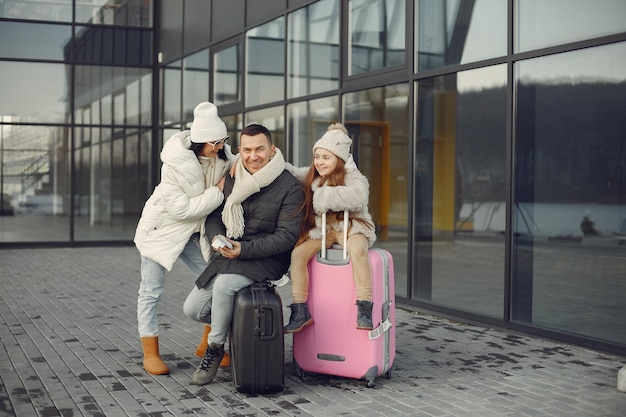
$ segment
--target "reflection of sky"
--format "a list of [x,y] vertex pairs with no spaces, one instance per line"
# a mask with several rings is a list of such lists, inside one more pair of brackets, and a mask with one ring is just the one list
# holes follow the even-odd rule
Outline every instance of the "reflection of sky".
[[0,98],[0,115],[19,115],[31,117],[41,122],[64,122],[66,93],[68,95],[68,87],[66,83],[66,68],[64,64],[24,63],[0,62],[0,74],[2,74],[2,94]]
[[[626,0],[601,0],[597,1],[583,0],[526,0],[517,3],[515,37],[519,50],[524,51],[592,38],[626,31]],[[585,49],[578,51],[522,61],[516,67],[516,76],[526,79],[554,82],[598,81],[621,82],[626,81],[626,44],[622,43]],[[506,55],[506,3],[498,0],[476,0],[463,52],[462,63]],[[505,72],[499,65],[491,69],[487,68],[462,72],[458,75],[458,91],[475,90],[506,84]],[[454,16],[449,14],[448,18],[453,20]]]
[[521,61],[519,65],[519,77],[523,80],[539,80],[545,82],[626,82],[626,43],[618,43],[575,51],[568,53]]
[[617,33],[626,31],[626,0],[524,0],[517,2],[515,25],[518,36],[516,36],[516,52],[525,51]]

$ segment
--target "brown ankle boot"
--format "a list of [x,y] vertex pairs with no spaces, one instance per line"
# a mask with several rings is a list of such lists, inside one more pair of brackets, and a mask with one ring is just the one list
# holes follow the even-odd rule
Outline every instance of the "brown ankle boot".
[[169,374],[169,370],[167,366],[160,357],[158,341],[158,336],[152,336],[150,337],[141,337],[144,357],[143,362],[143,366],[146,371],[147,372],[154,375],[162,375]]
[[195,351],[195,356],[202,358],[204,355],[208,346],[208,336],[212,327],[208,324],[204,324],[204,332],[202,337]]
[[[198,358],[203,358],[204,355],[208,346],[208,336],[211,330],[211,326],[205,323],[204,329],[204,333],[195,351],[195,356],[200,357]],[[226,351],[223,358],[220,363],[220,367],[230,367],[230,357],[229,352]]]

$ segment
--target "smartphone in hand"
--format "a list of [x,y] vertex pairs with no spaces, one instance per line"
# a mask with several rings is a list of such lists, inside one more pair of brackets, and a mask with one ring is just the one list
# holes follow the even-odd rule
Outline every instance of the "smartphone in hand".
[[217,235],[212,244],[213,248],[216,250],[218,250],[223,247],[228,247],[226,248],[232,249],[234,248],[232,244],[227,238],[222,235]]

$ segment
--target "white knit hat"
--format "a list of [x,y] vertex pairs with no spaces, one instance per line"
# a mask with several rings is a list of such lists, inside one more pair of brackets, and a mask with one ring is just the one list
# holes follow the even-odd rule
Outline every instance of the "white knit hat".
[[219,118],[217,108],[212,102],[202,102],[195,107],[194,112],[194,119],[190,129],[191,133],[191,141],[195,143],[204,143],[217,141],[226,137],[227,135],[227,130],[223,121]]
[[331,152],[339,158],[346,162],[349,158],[352,141],[348,135],[347,129],[340,123],[333,123],[328,128],[326,133],[317,141],[313,147],[313,153],[318,148],[322,148]]

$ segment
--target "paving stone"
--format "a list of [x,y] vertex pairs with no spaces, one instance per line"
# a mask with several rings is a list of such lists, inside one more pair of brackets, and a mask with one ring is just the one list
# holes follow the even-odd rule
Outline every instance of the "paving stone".
[[[180,261],[166,277],[166,291],[159,304],[160,350],[171,371],[167,376],[148,375],[142,368],[141,344],[136,331],[136,299],[139,282],[139,257],[134,247],[90,248],[0,249],[0,416],[206,416],[386,416],[493,417],[509,416],[586,417],[591,416],[622,417],[626,408],[626,394],[616,391],[617,373],[626,362],[624,358],[517,334],[462,323],[397,308],[397,352],[390,379],[378,377],[373,388],[366,388],[363,381],[325,375],[305,374],[302,379],[296,375],[292,361],[292,336],[285,336],[285,390],[271,395],[247,395],[235,391],[230,372],[221,370],[214,382],[202,387],[190,385],[191,376],[200,359],[192,355],[202,333],[202,325],[189,320],[182,314],[182,305],[195,280],[191,273]],[[284,300],[290,300],[290,286],[278,289]],[[286,320],[289,312],[284,304]]]

